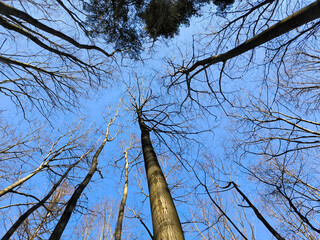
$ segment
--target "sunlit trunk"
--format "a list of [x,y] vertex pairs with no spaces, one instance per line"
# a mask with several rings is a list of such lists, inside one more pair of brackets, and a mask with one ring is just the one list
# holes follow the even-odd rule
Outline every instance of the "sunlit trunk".
[[160,166],[155,153],[151,142],[148,128],[145,124],[140,114],[138,112],[139,118],[139,123],[141,131],[141,140],[146,172],[149,190],[149,194],[151,209],[153,228],[153,232],[154,240],[180,240],[184,239],[183,232],[179,218],[167,184]]
[[104,140],[103,141],[97,150],[93,157],[90,169],[87,174],[83,181],[79,184],[68,202],[62,215],[60,219],[50,237],[49,240],[59,240],[65,229],[65,228],[69,221],[74,209],[75,209],[77,202],[85,188],[86,188],[97,169],[98,162],[98,158],[106,143],[108,141],[112,141],[113,138],[109,140],[108,140],[109,134],[109,128],[113,123],[115,119],[115,117],[113,120],[109,122],[105,136]]
[[9,240],[10,238],[13,234],[24,221],[35,211],[40,207],[44,205],[46,202],[53,194],[67,176],[70,171],[75,167],[86,154],[83,154],[78,161],[71,165],[67,170],[54,185],[47,195],[40,201],[36,204],[33,206],[18,218],[18,219],[7,232],[3,237],[1,240]]
[[128,186],[129,164],[128,159],[127,152],[125,152],[125,158],[126,162],[125,169],[125,184],[123,188],[123,196],[120,204],[118,216],[117,220],[117,224],[114,236],[115,236],[115,240],[121,240],[122,229],[123,219],[125,207],[126,202],[127,198],[128,190]]

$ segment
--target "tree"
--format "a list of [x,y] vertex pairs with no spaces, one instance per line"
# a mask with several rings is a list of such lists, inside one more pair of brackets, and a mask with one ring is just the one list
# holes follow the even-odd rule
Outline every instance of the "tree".
[[[27,231],[21,233],[22,237],[24,234],[28,235],[28,239],[33,239],[40,238],[51,232],[50,225],[54,219],[58,217],[61,213],[62,208],[64,201],[64,199],[69,193],[67,184],[62,184],[58,190],[54,192],[54,194],[51,198],[48,205],[47,204],[46,209],[42,209],[42,212],[39,211],[38,213],[33,215],[39,215],[41,221],[37,224],[32,223],[31,219],[30,218],[26,221],[25,222],[21,221],[21,222],[24,226],[26,222],[28,223],[30,225],[26,227]],[[3,239],[6,239],[6,236],[4,236]],[[34,229],[32,228],[37,227]]]
[[[318,213],[317,204],[319,184],[317,180],[310,178],[309,173],[311,171],[314,177],[318,175],[315,165],[315,161],[310,153],[313,152],[317,157],[318,139],[318,122],[308,120],[297,115],[297,111],[292,115],[277,111],[272,108],[268,107],[266,103],[259,102],[259,106],[252,102],[252,108],[246,107],[243,116],[234,116],[243,123],[242,130],[246,133],[246,138],[236,140],[237,148],[246,155],[255,155],[260,156],[257,163],[246,163],[239,161],[239,165],[244,167],[248,173],[257,181],[264,185],[264,192],[261,196],[265,206],[279,224],[283,221],[282,216],[285,211],[290,222],[294,219],[302,228],[298,227],[294,224],[280,227],[290,239],[298,230],[301,238],[303,235],[316,237],[319,232],[319,226],[315,219]],[[277,108],[284,107],[278,104]],[[287,110],[285,106],[282,110]]]
[[[205,90],[197,90],[197,85],[193,88],[192,80],[200,73],[202,73],[209,91],[214,95],[215,94],[210,79],[208,79],[207,69],[211,66],[218,63],[222,63],[218,84],[220,93],[224,96],[222,89],[221,79],[225,72],[226,63],[248,51],[255,49],[260,46],[301,26],[304,26],[303,30],[299,31],[291,36],[278,46],[270,49],[270,53],[273,50],[275,56],[279,53],[282,48],[283,50],[283,54],[287,53],[288,47],[299,38],[306,35],[316,28],[319,22],[313,23],[312,21],[316,20],[320,17],[319,10],[320,6],[318,0],[302,9],[294,13],[269,27],[269,22],[278,3],[275,1],[266,0],[249,8],[244,10],[241,16],[237,17],[231,21],[227,21],[225,26],[218,32],[213,35],[213,41],[218,38],[216,52],[218,52],[219,48],[225,45],[224,42],[228,39],[236,42],[237,46],[223,53],[217,54],[208,53],[210,56],[200,61],[194,54],[188,62],[180,64],[169,63],[174,67],[171,80],[169,84],[170,88],[185,83],[186,87],[187,97],[190,97],[191,94],[204,91]],[[258,12],[257,19],[255,23],[255,27],[260,21],[263,26],[268,26],[267,28],[258,34],[256,34],[256,27],[251,28],[249,27],[246,28],[244,23],[250,14],[254,16],[254,12]],[[253,31],[253,37],[249,38],[247,37],[251,34],[245,34],[245,42],[238,44],[242,35],[242,31]],[[266,16],[267,21],[264,21],[262,17],[265,12],[271,16]],[[267,9],[274,4],[271,14]],[[249,66],[254,55],[251,55],[248,65]],[[273,57],[269,63],[270,65],[275,57]],[[226,37],[219,39],[221,35]],[[181,77],[185,77],[185,80],[181,80]],[[229,31],[232,34],[229,36]]]
[[[79,163],[79,161],[74,164],[70,166],[67,170],[60,178],[57,183],[54,184],[52,188],[44,198],[30,208],[18,218],[18,219],[5,234],[2,238],[2,240],[9,239],[14,233],[25,221],[32,213],[45,204],[50,197],[54,194],[58,195],[55,197],[61,197],[61,192],[67,193],[66,188],[62,188],[58,194],[56,192],[57,188],[61,185],[66,178],[68,174],[75,166],[75,165]],[[46,219],[53,213],[48,210],[52,211],[53,206],[49,206],[47,211],[48,211],[45,217],[37,228],[37,231],[34,232],[31,239],[33,239],[36,237],[37,233],[42,227],[43,224],[48,222],[50,222]],[[51,205],[56,205],[61,200],[54,197],[52,198],[55,200],[51,200]]]
[[[2,3],[0,12],[1,36],[0,60],[3,65],[0,85],[1,97],[10,96],[19,107],[12,118],[8,110],[0,113],[7,119],[1,122],[0,159],[1,219],[6,239],[13,238],[73,239],[134,238],[169,239],[199,238],[206,239],[319,239],[319,183],[318,179],[319,133],[318,109],[319,61],[319,1],[278,1],[272,0],[252,1],[213,1],[218,7],[211,5],[212,1],[88,1],[58,0],[51,3],[34,1]],[[87,125],[92,111],[98,111],[112,104],[124,91],[127,96],[117,119],[119,134],[116,141],[105,144],[110,139],[104,134],[104,140],[97,141],[101,134],[99,129],[106,128],[93,113],[98,130],[85,131],[82,127],[69,127],[67,123],[76,111],[76,104],[85,102],[80,92],[87,94],[103,83],[110,83],[109,88],[98,91],[89,105],[85,106],[79,115]],[[131,136],[141,134],[141,154],[137,147],[123,153],[123,142],[131,142]],[[154,44],[150,52],[141,51],[150,37]],[[112,54],[113,43],[120,53],[129,52],[134,60],[123,54]],[[186,28],[178,34],[180,26],[192,24],[192,28]],[[51,118],[52,108],[61,119]],[[110,201],[118,203],[119,209],[111,207]],[[28,116],[39,121],[30,123]],[[136,76],[145,76],[144,83]],[[39,110],[29,108],[30,104]],[[101,148],[107,148],[106,155]],[[134,77],[135,87],[131,86]]]
[[78,240],[93,239],[113,239],[113,234],[114,234],[112,225],[112,221],[114,216],[114,212],[113,203],[107,199],[103,201],[98,203],[90,209],[88,213],[84,215],[80,223],[75,226],[73,238]]
[[153,228],[153,239],[184,239],[183,231],[181,225],[180,220],[171,195],[167,183],[160,166],[150,138],[150,128],[146,125],[143,113],[143,108],[153,96],[148,96],[144,97],[144,92],[139,92],[139,100],[136,99],[132,92],[129,91],[129,94],[132,98],[132,106],[137,115],[139,125],[141,132],[141,141],[145,167],[148,184],[149,194]]
[[[260,16],[274,13],[279,5],[274,4],[271,12],[266,11],[273,1],[265,1],[260,4],[246,9],[244,14],[228,22],[222,30],[212,34],[212,38],[218,42],[218,50],[226,39],[219,38],[230,33],[230,39],[235,39],[238,43],[243,31],[248,31],[245,35],[246,41],[232,49],[217,55],[201,52],[202,55],[208,54],[210,56],[200,61],[194,54],[191,60],[178,66],[169,83],[171,89],[183,83],[186,96],[192,101],[201,104],[200,99],[207,93],[216,99],[227,115],[231,112],[238,112],[232,117],[243,120],[232,129],[237,133],[237,142],[231,149],[238,149],[239,155],[232,155],[235,163],[239,164],[249,175],[259,183],[267,185],[266,190],[262,190],[258,194],[264,198],[263,206],[269,208],[274,218],[278,212],[277,220],[273,219],[271,221],[279,221],[279,227],[285,214],[279,212],[284,211],[289,215],[294,212],[295,217],[287,217],[291,220],[297,218],[302,227],[301,232],[299,227],[293,228],[294,224],[281,227],[281,235],[291,238],[293,232],[299,231],[300,236],[317,236],[318,228],[315,223],[317,208],[311,203],[318,197],[311,197],[317,189],[312,183],[309,187],[302,184],[311,183],[305,174],[310,171],[301,163],[307,159],[301,156],[309,150],[317,147],[318,124],[314,119],[310,120],[302,116],[299,111],[293,111],[291,100],[304,104],[306,99],[298,97],[292,93],[309,93],[316,89],[314,80],[311,73],[314,67],[309,66],[308,74],[302,75],[295,54],[289,53],[290,46],[305,34],[315,30],[318,24],[319,12],[319,3],[315,2],[285,19],[250,38],[248,33],[257,29],[248,27],[244,24],[248,16],[260,8],[259,18],[255,24],[269,22],[272,18],[265,18]],[[266,61],[265,74],[261,77],[265,82],[254,85],[258,91],[236,93],[236,87],[232,86],[236,79],[243,82],[245,74],[236,73],[236,66],[240,64],[239,56],[249,50],[254,48],[257,53],[263,53],[257,49],[260,44],[265,44],[275,37],[308,22],[308,17],[313,15],[315,22],[311,22],[300,29],[283,37],[276,43],[269,43],[265,48]],[[246,59],[244,70],[250,70],[250,65],[259,66],[253,52]],[[252,153],[262,157],[258,164],[254,164],[256,157],[251,161],[247,160]],[[307,55],[311,58],[317,58],[312,47]],[[305,41],[299,45],[300,49],[307,48],[309,42]],[[299,14],[314,9],[314,15],[310,13],[303,17]],[[288,68],[289,62],[293,62],[293,70]],[[313,159],[309,159],[308,166],[313,166]],[[228,83],[222,80],[224,76],[232,83]],[[307,112],[312,112],[306,103]],[[241,25],[236,25],[236,21],[242,21]],[[311,192],[309,196],[303,192]],[[285,96],[291,96],[289,101]],[[232,29],[232,25],[239,27]],[[231,67],[227,68],[227,61]],[[277,79],[270,79],[270,75]],[[182,103],[188,104],[186,99]],[[214,63],[219,66],[214,68]],[[221,93],[221,98],[216,96]],[[293,24],[290,28],[290,20]],[[307,54],[303,50],[301,54]],[[286,83],[283,78],[287,77]],[[253,210],[255,209],[247,202]],[[272,75],[272,71],[277,72]],[[218,76],[214,78],[214,73]],[[274,110],[274,108],[283,110]]]
[[[33,138],[27,139],[26,137],[19,139],[18,143],[14,143],[2,151],[3,158],[11,162],[11,157],[7,158],[6,155],[10,156],[10,153],[19,153],[19,148],[27,143],[33,151],[30,153],[37,153],[31,141],[37,140],[42,148],[38,148],[38,154],[44,154],[40,165],[35,170],[31,169],[31,174],[27,173],[27,177],[21,177],[21,173],[17,177],[21,178],[16,181],[9,186],[1,190],[2,198],[7,195],[15,195],[36,200],[36,203],[26,203],[27,206],[31,205],[19,218],[5,234],[2,239],[9,239],[18,228],[27,222],[28,217],[35,213],[41,207],[45,207],[46,210],[42,219],[38,226],[33,233],[30,231],[30,238],[37,236],[37,232],[46,225],[52,222],[51,215],[55,212],[54,208],[58,207],[59,209],[65,205],[59,199],[62,197],[57,192],[61,183],[67,179],[71,179],[74,177],[68,176],[71,170],[73,172],[78,165],[83,165],[91,152],[94,150],[94,144],[86,148],[83,144],[88,144],[86,137],[87,131],[80,135],[77,131],[81,128],[77,127],[58,137],[57,141],[54,142],[45,149],[45,145],[39,141],[40,136],[39,129],[31,134],[36,134],[37,138]],[[88,174],[82,183],[78,186],[68,202],[65,210],[61,214],[61,218],[65,221],[61,221],[57,224],[60,235],[68,221],[63,219],[70,216],[81,193],[89,182],[93,174],[97,168],[97,159],[107,141],[113,141],[109,136],[109,127],[114,123],[114,118],[108,124],[105,138],[93,157],[92,164]],[[42,173],[42,178],[45,178],[45,173],[54,175],[51,178],[59,177],[58,181],[54,184],[52,188],[41,200],[33,193],[28,193],[23,191],[24,188],[28,188],[28,185],[34,177]],[[20,156],[20,163],[33,161],[34,156],[30,154]],[[4,208],[16,208],[24,205],[23,202],[20,204],[10,204]],[[48,200],[54,196],[59,198],[51,202]],[[60,189],[66,194],[66,189]],[[54,230],[53,237],[57,236]],[[24,172],[28,169],[24,167]],[[46,234],[51,233],[49,230]],[[47,150],[49,154],[45,154]],[[15,197],[16,201],[19,198]],[[49,221],[49,216],[51,220]]]
[[[88,14],[87,20],[88,24],[88,33],[93,36],[97,36],[102,35],[106,39],[107,43],[113,43],[117,49],[127,49],[133,57],[137,57],[141,51],[143,46],[145,35],[155,40],[160,37],[171,38],[177,34],[181,25],[189,25],[189,19],[198,12],[201,6],[211,2],[208,0],[199,0],[195,1],[185,0],[172,1],[162,0],[153,0],[149,1],[137,0],[130,1],[108,0],[91,0],[88,2],[84,2],[84,9]],[[219,7],[220,11],[224,11],[226,7],[234,2],[234,0],[215,0],[212,2]]]
[[78,185],[67,204],[61,217],[50,237],[49,239],[51,240],[60,239],[61,236],[70,218],[73,211],[76,206],[78,200],[82,194],[82,193],[89,183],[94,173],[96,172],[98,163],[98,158],[106,143],[113,140],[116,136],[110,138],[110,134],[109,130],[110,126],[114,123],[116,117],[112,118],[114,119],[110,119],[109,123],[107,124],[107,128],[104,139],[92,158],[92,161],[90,169],[82,182]]
[[[10,228],[3,237],[3,239],[9,239],[18,228],[27,222],[28,217],[39,214],[38,209],[44,207],[45,209],[44,218],[48,218],[51,214],[55,215],[53,208],[60,209],[63,205],[63,197],[57,193],[62,190],[67,194],[66,188],[61,188],[62,182],[73,178],[68,175],[72,169],[73,172],[78,165],[82,165],[88,154],[92,151],[91,147],[87,147],[83,144],[88,140],[89,131],[80,132],[80,125],[76,125],[65,132],[59,134],[56,139],[48,137],[43,128],[31,129],[29,133],[25,136],[19,136],[7,126],[3,133],[8,133],[1,139],[6,140],[6,145],[1,143],[2,148],[1,155],[2,163],[1,167],[10,166],[8,173],[2,175],[1,182],[1,186],[5,185],[1,192],[2,211],[12,212],[20,215],[18,219],[11,219],[15,222]],[[51,190],[47,192],[42,189],[43,185],[32,185],[41,179],[48,181]],[[52,203],[50,199],[57,197],[56,202]],[[37,216],[34,222],[40,224]],[[4,224],[6,225],[10,224],[10,218]],[[49,224],[51,221],[45,221],[41,224]],[[30,237],[37,234],[30,233]],[[35,229],[34,226],[30,226],[31,229]],[[79,155],[80,151],[85,153]],[[14,198],[14,201],[9,200]]]
[[[3,67],[1,70],[0,91],[18,106],[26,114],[26,107],[29,103],[32,107],[36,107],[41,114],[46,115],[56,108],[65,109],[71,109],[78,104],[77,98],[86,92],[86,86],[96,87],[104,83],[112,71],[108,66],[108,62],[112,61],[112,55],[115,53],[109,53],[104,49],[96,45],[92,44],[83,43],[65,33],[72,30],[74,37],[78,31],[84,42],[91,42],[91,38],[85,38],[83,22],[76,2],[68,1],[65,3],[59,0],[54,4],[39,4],[28,1],[22,4],[15,2],[11,6],[1,1],[0,6],[0,20],[2,41],[0,62]],[[64,20],[54,19],[54,12],[56,11],[67,14]],[[92,54],[93,53],[107,57],[101,61]],[[20,39],[26,43],[23,47],[15,39]],[[27,12],[38,13],[33,16]]]
[[[195,70],[199,67],[202,67],[201,71],[216,63],[221,62],[225,62],[229,60],[261,45],[292,30],[312,21],[317,19],[320,17],[319,10],[320,6],[318,2],[316,1],[311,4],[297,12],[282,20],[257,35],[225,53],[218,55],[212,56],[208,58],[198,61],[191,66],[183,70],[179,69],[180,72],[184,72],[185,74],[189,74]],[[307,30],[311,30],[312,28]]]

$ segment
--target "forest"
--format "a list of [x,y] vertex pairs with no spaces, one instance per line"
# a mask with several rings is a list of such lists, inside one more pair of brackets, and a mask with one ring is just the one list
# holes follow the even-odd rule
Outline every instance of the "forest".
[[0,5],[0,235],[2,240],[47,239],[103,240],[140,239],[167,240],[199,239],[208,240],[320,239],[320,165],[318,161],[320,145],[320,0],[314,0],[113,0],[1,0]]

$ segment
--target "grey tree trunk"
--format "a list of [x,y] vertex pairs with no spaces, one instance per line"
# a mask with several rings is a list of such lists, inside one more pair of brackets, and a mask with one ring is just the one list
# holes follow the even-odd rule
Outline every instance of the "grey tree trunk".
[[142,118],[142,114],[138,112],[138,116],[139,124],[141,131],[141,140],[146,172],[148,184],[152,218],[153,228],[153,232],[154,240],[183,240],[184,238],[183,232],[179,218],[172,198],[162,171],[152,145],[148,128],[144,122]]

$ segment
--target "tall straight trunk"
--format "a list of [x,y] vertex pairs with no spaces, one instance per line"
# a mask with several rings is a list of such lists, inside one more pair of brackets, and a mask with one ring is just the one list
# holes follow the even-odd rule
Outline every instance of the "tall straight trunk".
[[103,141],[93,157],[91,167],[83,181],[80,183],[76,189],[68,202],[64,211],[49,239],[50,240],[59,240],[71,216],[73,211],[76,206],[77,202],[85,188],[86,188],[95,172],[96,172],[98,163],[98,158],[105,145],[108,140],[109,132],[109,126],[114,122],[110,122],[108,126],[105,137]]
[[240,55],[277,37],[282,35],[292,30],[316,19],[320,18],[320,1],[318,0],[291,15],[279,22],[275,24],[259,34],[248,40],[236,47],[224,53],[207,58],[202,60],[196,61],[193,65],[188,68],[184,70],[184,73],[190,73],[200,66],[206,68],[210,66],[219,62],[224,62],[235,57]]
[[118,214],[117,223],[114,236],[115,236],[115,240],[121,240],[122,228],[124,212],[126,202],[127,198],[128,190],[128,182],[129,168],[128,153],[129,152],[125,151],[125,162],[126,160],[125,169],[125,183],[123,189],[123,196],[120,205]]
[[141,131],[141,140],[146,172],[148,184],[152,218],[153,228],[153,232],[154,240],[183,240],[184,238],[183,232],[179,218],[172,198],[166,181],[153,148],[150,137],[149,130],[142,118],[141,112],[138,112],[138,116],[139,124]]

